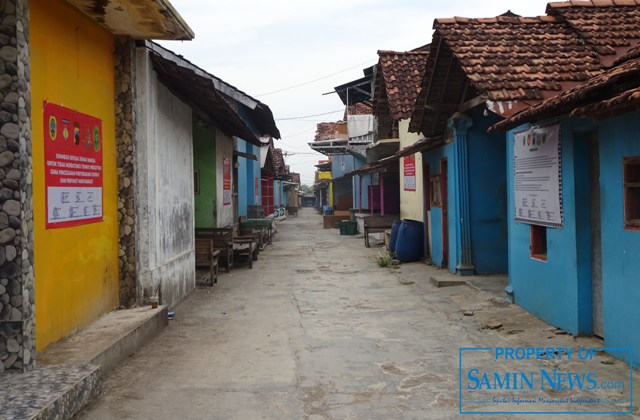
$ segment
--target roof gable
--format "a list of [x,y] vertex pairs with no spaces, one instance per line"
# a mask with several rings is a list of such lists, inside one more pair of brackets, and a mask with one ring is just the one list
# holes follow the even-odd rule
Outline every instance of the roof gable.
[[409,118],[413,112],[415,101],[419,93],[428,55],[427,51],[412,52],[378,51],[379,59],[379,71],[376,77],[376,88],[374,102],[376,106],[387,106],[392,119],[398,120]]

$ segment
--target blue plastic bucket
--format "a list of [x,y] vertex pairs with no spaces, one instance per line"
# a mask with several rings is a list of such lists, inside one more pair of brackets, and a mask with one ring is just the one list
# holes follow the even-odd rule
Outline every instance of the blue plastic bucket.
[[402,222],[401,220],[397,219],[393,221],[393,222],[391,230],[389,246],[389,252],[391,253],[395,252],[398,231]]
[[401,224],[399,229],[395,245],[396,258],[401,261],[406,262],[411,262],[420,260],[423,256],[423,242],[424,232],[423,223],[419,221],[408,219],[404,219]]

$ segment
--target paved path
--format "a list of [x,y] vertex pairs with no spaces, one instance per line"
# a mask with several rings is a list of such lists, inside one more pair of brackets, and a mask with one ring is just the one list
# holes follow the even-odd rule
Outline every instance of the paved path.
[[[598,340],[578,339],[563,335],[492,294],[464,286],[437,289],[429,285],[429,275],[444,273],[419,263],[402,265],[398,268],[379,268],[374,259],[379,248],[364,249],[362,237],[340,236],[337,230],[322,230],[321,217],[308,209],[280,224],[274,243],[263,252],[252,270],[241,265],[230,274],[222,274],[216,287],[197,290],[176,308],[177,317],[159,337],[117,369],[105,380],[103,396],[78,417],[88,419],[402,419],[459,418],[459,348],[535,344],[544,339],[544,345],[596,345]],[[625,365],[616,361],[606,367],[611,376],[625,371]],[[495,331],[486,328],[495,318],[504,324]],[[473,316],[463,316],[464,310],[473,310]],[[464,416],[464,418],[491,418],[486,416]]]

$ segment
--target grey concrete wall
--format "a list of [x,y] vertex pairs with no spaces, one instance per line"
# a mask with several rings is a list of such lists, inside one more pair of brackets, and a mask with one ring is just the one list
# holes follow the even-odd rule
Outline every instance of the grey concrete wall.
[[136,126],[134,138],[136,167],[135,174],[135,188],[137,198],[136,223],[137,287],[138,303],[146,303],[149,296],[159,292],[163,304],[174,306],[195,288],[194,225],[193,149],[192,132],[192,109],[169,91],[157,78],[145,48],[136,48],[136,102],[135,106]]
[[33,213],[31,123],[28,14],[29,4],[28,0],[6,0],[0,2],[0,131],[0,370],[27,371],[35,367],[35,332],[33,250]]
[[233,198],[231,204],[224,205],[223,200],[223,170],[224,172],[223,161],[224,158],[229,159],[231,163],[231,189],[233,192],[233,154],[234,144],[233,139],[219,130],[216,137],[216,190],[217,198],[216,202],[217,208],[217,227],[226,227],[234,223]]

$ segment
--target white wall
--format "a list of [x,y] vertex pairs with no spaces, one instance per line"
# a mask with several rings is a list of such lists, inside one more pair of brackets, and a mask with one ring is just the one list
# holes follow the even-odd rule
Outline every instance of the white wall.
[[234,188],[233,183],[233,175],[234,171],[233,164],[233,155],[234,143],[232,138],[224,134],[222,131],[218,130],[216,137],[216,188],[217,198],[216,202],[217,210],[217,227],[228,227],[234,223],[233,200],[229,205],[224,205],[223,200],[223,173],[224,169],[223,160],[225,158],[230,160],[231,164],[231,192]]
[[[416,179],[416,191],[404,191],[404,158],[400,158],[400,217],[403,219],[411,219],[420,221],[424,221],[424,201],[423,196],[424,192],[423,185],[423,165],[421,153],[415,153]],[[400,150],[413,144],[423,137],[420,133],[410,133],[408,130],[410,119],[404,119],[399,122],[399,128]]]
[[195,288],[194,223],[193,151],[192,128],[192,109],[176,97],[158,81],[145,48],[138,48],[136,54],[136,88],[137,100],[135,106],[136,119],[134,156],[136,160],[136,230],[138,273],[138,303],[145,303],[149,295],[159,290],[163,305],[174,306]]

